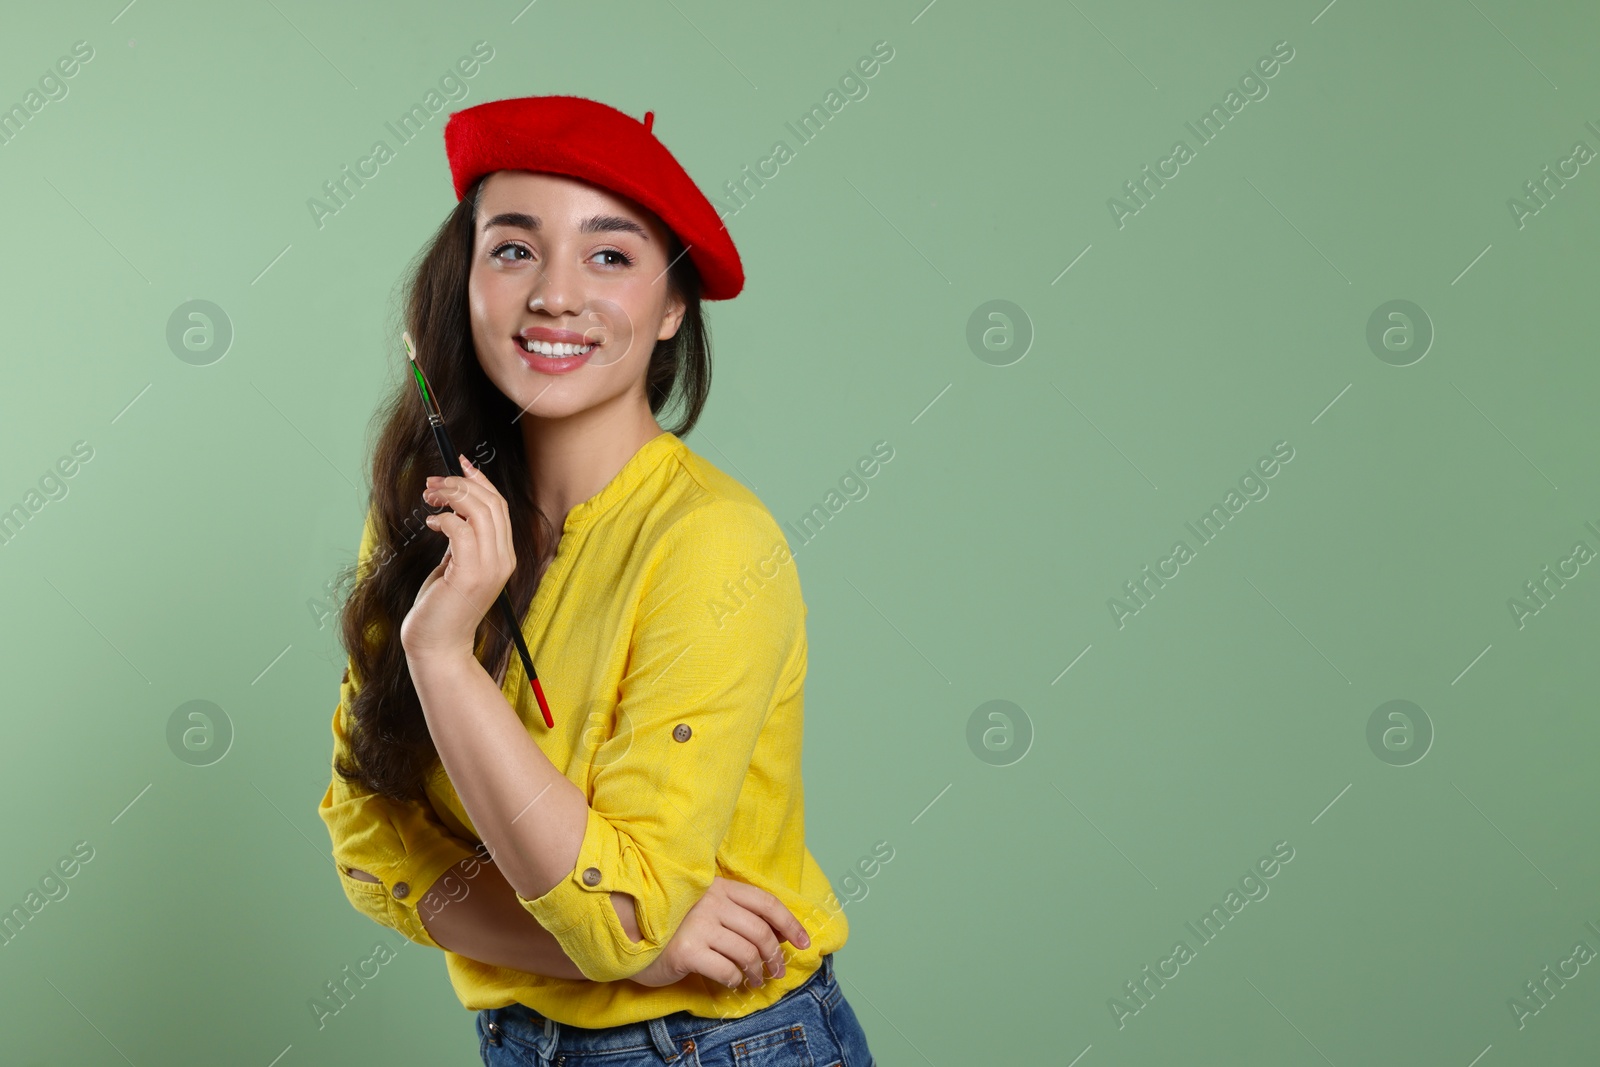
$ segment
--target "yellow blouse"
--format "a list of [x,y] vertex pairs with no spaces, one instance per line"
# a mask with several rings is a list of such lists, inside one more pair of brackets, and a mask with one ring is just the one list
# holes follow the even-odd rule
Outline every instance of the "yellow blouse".
[[[780,528],[758,497],[665,431],[641,447],[603,489],[568,513],[556,554],[538,587],[522,629],[557,725],[547,729],[514,648],[501,690],[544,754],[587,795],[591,810],[573,873],[537,899],[517,898],[591,981],[547,977],[488,964],[442,949],[418,918],[471,891],[461,874],[439,877],[475,852],[487,855],[442,765],[436,763],[426,788],[428,802],[400,803],[346,783],[335,773],[319,807],[343,890],[356,910],[418,943],[443,950],[452,987],[468,1011],[521,1003],[561,1023],[594,1028],[636,1022],[682,1010],[707,1018],[739,1017],[768,1006],[809,977],[849,935],[844,910],[805,843],[801,759],[807,612],[790,550]],[[656,989],[625,980],[655,960],[716,874],[773,893],[804,925],[812,942],[803,951],[785,943],[786,976],[733,990],[698,975]],[[350,722],[344,713],[361,681],[347,669],[332,723],[336,757],[347,751]],[[642,942],[630,941],[609,898],[613,890],[633,894]],[[365,574],[377,541],[370,511],[357,558]],[[378,883],[352,878],[351,867],[369,872]]]

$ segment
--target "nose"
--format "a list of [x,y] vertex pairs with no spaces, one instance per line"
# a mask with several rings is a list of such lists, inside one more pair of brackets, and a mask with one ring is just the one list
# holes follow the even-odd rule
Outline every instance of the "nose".
[[574,312],[582,308],[584,301],[578,270],[553,258],[534,272],[528,299],[530,308],[541,307],[552,315]]

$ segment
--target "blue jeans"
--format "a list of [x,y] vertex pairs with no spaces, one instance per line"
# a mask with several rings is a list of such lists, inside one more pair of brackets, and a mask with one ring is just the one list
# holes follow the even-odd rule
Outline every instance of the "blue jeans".
[[476,1017],[482,1062],[489,1067],[765,1067],[876,1067],[864,1032],[834,976],[833,953],[823,956],[823,965],[803,983],[766,1008],[740,1018],[724,1020],[703,1018],[681,1011],[646,1021],[603,1028],[583,1028],[555,1022],[520,1004],[480,1011]]

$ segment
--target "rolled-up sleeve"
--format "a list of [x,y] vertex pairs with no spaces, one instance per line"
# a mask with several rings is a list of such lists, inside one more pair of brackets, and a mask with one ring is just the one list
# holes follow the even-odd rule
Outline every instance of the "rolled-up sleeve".
[[[468,842],[450,833],[427,800],[397,801],[345,780],[334,772],[317,809],[330,834],[334,866],[346,897],[359,912],[420,944],[442,949],[421,923],[419,904],[431,914],[449,893],[428,897],[441,875],[469,856],[480,853],[476,842]],[[332,721],[334,762],[347,759],[350,751],[349,710],[360,682],[351,663],[345,674]],[[370,514],[357,557],[364,567],[372,551],[373,533]],[[350,875],[351,868],[371,874],[379,880],[372,883]]]
[[[476,846],[450,833],[427,801],[397,801],[346,782],[335,772],[319,806],[319,814],[329,830],[336,872],[346,896],[358,911],[420,944],[443,949],[426,931],[419,914],[419,905],[432,914],[443,902],[428,896],[440,877],[461,861],[479,852]],[[335,752],[348,751],[344,701],[334,711]],[[378,882],[368,882],[351,876],[350,869],[359,869],[376,877]]]
[[[780,529],[765,508],[721,497],[698,506],[673,523],[652,550],[619,685],[615,730],[592,755],[590,808],[577,862],[569,874],[536,900],[517,897],[589,979],[609,982],[637,974],[657,957],[716,874],[716,854],[733,818],[766,717],[804,670],[804,613],[798,578]],[[610,899],[614,891],[633,895],[641,942],[629,939]]]

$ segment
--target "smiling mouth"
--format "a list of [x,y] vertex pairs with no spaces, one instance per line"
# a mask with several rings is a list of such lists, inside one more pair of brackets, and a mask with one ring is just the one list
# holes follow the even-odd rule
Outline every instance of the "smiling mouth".
[[595,348],[600,346],[603,342],[581,344],[565,343],[554,343],[518,337],[514,338],[526,352],[552,358],[561,358],[587,354]]

